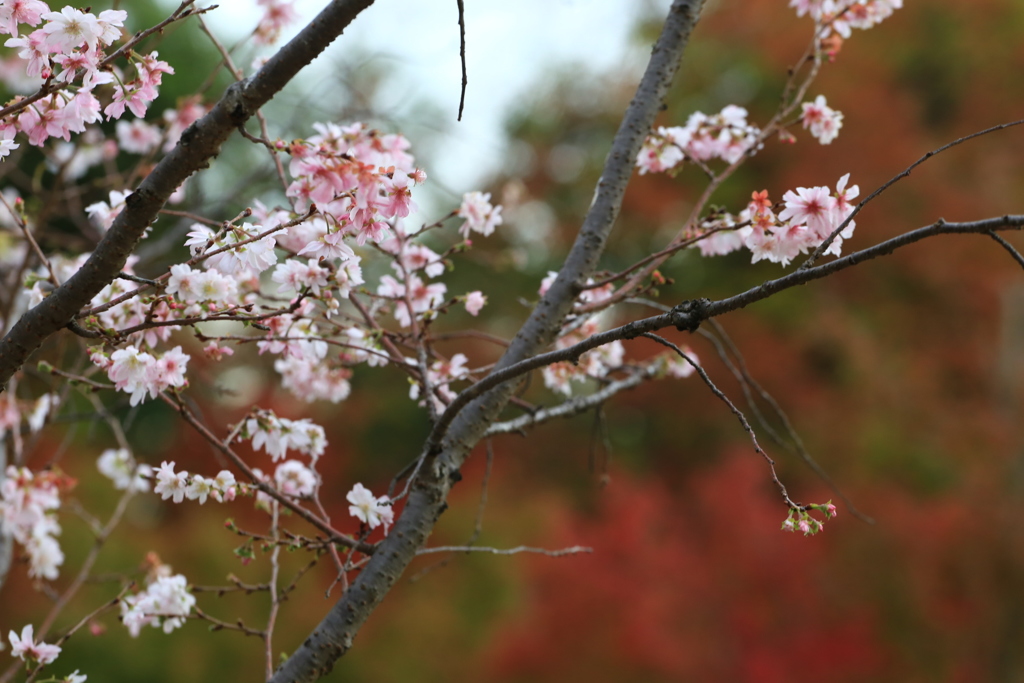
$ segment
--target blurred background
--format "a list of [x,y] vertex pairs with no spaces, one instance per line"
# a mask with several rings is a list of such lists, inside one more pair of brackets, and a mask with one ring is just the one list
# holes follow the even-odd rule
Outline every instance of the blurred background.
[[[856,520],[843,505],[821,535],[805,538],[779,532],[785,513],[765,467],[732,415],[695,379],[655,382],[614,398],[601,411],[495,440],[480,545],[593,546],[593,555],[558,558],[466,556],[421,559],[398,584],[326,681],[697,681],[766,683],[799,681],[1024,681],[1024,456],[1021,414],[1024,277],[991,239],[955,236],[932,240],[725,316],[720,321],[744,356],[751,373],[785,408],[808,450],[873,525]],[[307,136],[312,121],[361,121],[407,136],[435,194],[418,199],[426,222],[450,211],[464,191],[483,188],[505,204],[506,225],[464,257],[445,279],[451,291],[484,290],[495,334],[514,333],[547,270],[558,268],[589,205],[605,154],[668,3],[609,0],[467,4],[469,86],[464,123],[456,124],[459,76],[456,8],[380,1],[315,66],[267,109],[274,136]],[[770,144],[711,200],[738,213],[753,190],[768,189],[773,200],[796,186],[830,185],[847,172],[865,195],[930,149],[976,130],[1022,117],[1024,5],[1014,0],[912,2],[874,30],[856,33],[812,88],[846,116],[839,138],[825,147],[795,128],[798,145]],[[194,357],[190,393],[209,424],[221,430],[255,404],[325,425],[330,445],[320,471],[337,492],[327,510],[335,520],[348,520],[343,494],[357,480],[377,491],[416,453],[428,426],[399,373],[357,368],[351,399],[341,404],[299,404],[275,384],[270,360],[243,348],[229,362],[204,366],[195,341],[181,338]],[[709,1],[659,124],[682,125],[690,113],[740,104],[760,123],[773,114],[788,68],[804,50],[812,25],[779,0]],[[251,529],[265,522],[246,500],[231,506],[170,505],[141,495],[103,553],[90,583],[56,627],[67,627],[114,594],[123,576],[138,576],[148,549],[199,585],[223,585],[229,573],[251,583],[267,580],[265,557],[244,566],[231,551],[243,541],[222,527],[227,515]],[[966,220],[1022,211],[1024,132],[1012,130],[974,140],[929,162],[864,210],[849,251],[937,220]],[[169,637],[151,628],[133,641],[110,613],[67,643],[61,663],[105,681],[253,680],[263,676],[259,641],[193,621]],[[667,243],[704,185],[700,172],[635,178],[601,267],[616,271]],[[116,497],[93,463],[114,441],[104,423],[88,419],[85,401],[73,406],[37,447],[33,468],[54,460],[81,483],[73,496],[101,519],[109,515]],[[134,409],[121,394],[103,397],[147,463],[173,459],[188,470],[219,469],[208,446],[161,404]],[[784,272],[776,264],[750,264],[747,252],[707,259],[688,251],[667,263],[661,301],[727,296]],[[171,29],[158,48],[179,73],[166,79],[157,107],[172,107],[206,80],[217,58],[207,39],[190,25]],[[225,192],[243,178],[275,202],[272,173],[247,175],[261,153],[236,138],[191,195],[193,210],[240,211]],[[280,615],[275,648],[290,653],[338,598],[331,564],[323,560],[299,585]],[[431,539],[434,544],[464,543],[474,531],[487,459],[481,445]],[[0,595],[0,633],[36,619],[50,602],[16,566]],[[818,502],[837,497],[803,462],[763,439],[794,499]],[[221,619],[260,626],[266,617],[266,596],[200,594],[200,607]],[[704,339],[673,332],[669,338],[692,346],[713,379],[738,403],[742,390]],[[84,522],[67,512],[61,541],[68,558],[59,588],[91,544]],[[216,23],[231,45],[252,29],[241,9]],[[133,30],[159,20],[166,7],[132,3]],[[153,250],[137,271],[148,275],[185,252]],[[643,358],[659,350],[646,340],[628,343],[628,357]],[[493,347],[457,346],[479,364],[494,356]],[[537,377],[525,398],[553,404]],[[287,577],[310,559],[299,551],[285,560]],[[619,312],[620,321],[649,314],[638,307]],[[452,330],[474,322],[452,315]]]

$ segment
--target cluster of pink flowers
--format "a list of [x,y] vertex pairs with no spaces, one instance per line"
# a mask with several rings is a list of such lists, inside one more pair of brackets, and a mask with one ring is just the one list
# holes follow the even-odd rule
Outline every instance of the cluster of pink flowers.
[[190,355],[182,353],[180,345],[158,356],[140,350],[134,346],[128,346],[111,353],[109,357],[100,349],[94,347],[89,353],[93,363],[106,371],[110,380],[114,382],[117,389],[131,394],[130,405],[138,405],[148,394],[150,398],[154,398],[162,391],[170,387],[183,387],[186,383],[185,374]]
[[[466,364],[468,360],[464,354],[458,352],[449,360],[440,360],[433,363],[427,372],[429,382],[434,392],[431,396],[435,412],[440,413],[456,397],[456,393],[450,387],[451,382],[467,378],[470,372]],[[421,386],[419,382],[412,382],[410,388],[410,398],[416,400],[420,398]],[[425,405],[421,400],[420,404]]]
[[282,30],[295,21],[298,16],[292,0],[257,0],[257,4],[263,8],[263,14],[254,33],[254,42],[259,45],[271,45],[277,42]]
[[370,490],[366,488],[360,483],[356,483],[346,496],[349,503],[349,514],[355,517],[371,529],[383,525],[385,535],[394,518],[394,511],[388,496],[375,497]]
[[801,121],[804,128],[809,130],[811,134],[822,144],[830,144],[837,136],[842,125],[843,117],[842,113],[828,107],[826,99],[823,95],[818,95],[814,102],[806,102],[802,104],[802,114]]
[[165,291],[181,303],[192,304],[203,302],[210,302],[214,308],[238,304],[238,280],[217,270],[193,270],[188,264],[176,264],[170,268],[171,276],[167,282]]
[[275,486],[283,495],[300,498],[311,497],[314,493],[319,482],[319,478],[315,471],[298,460],[288,460],[276,467],[274,475]]
[[648,136],[637,158],[637,166],[641,174],[652,172],[667,172],[677,168],[685,160],[704,162],[718,158],[732,165],[760,146],[760,130],[747,122],[747,109],[730,104],[717,114],[709,116],[699,112],[692,113],[684,127],[659,127],[656,133]]
[[149,480],[154,473],[150,465],[137,463],[129,451],[123,448],[104,450],[97,462],[97,467],[102,474],[112,480],[116,489],[137,492],[148,492],[150,488]]
[[250,277],[261,273],[277,263],[276,240],[272,235],[259,236],[266,231],[261,225],[251,225],[233,226],[216,234],[205,226],[197,223],[193,225],[185,245],[189,247],[194,257],[210,253],[204,261],[205,267],[233,277]]
[[[59,12],[50,11],[49,6],[40,0],[17,0],[0,6],[0,32],[13,35],[4,45],[18,50],[18,57],[25,61],[25,72],[29,78],[47,79],[54,78],[56,82],[70,85],[80,78],[80,84],[75,90],[68,89],[37,101],[21,110],[16,117],[0,126],[0,158],[18,145],[12,141],[18,131],[25,134],[30,144],[39,146],[52,136],[69,140],[72,133],[83,133],[88,125],[100,120],[101,104],[93,92],[96,86],[115,82],[115,75],[101,67],[105,58],[104,49],[119,38],[127,15],[124,10],[105,10],[96,15],[67,6]],[[154,52],[147,55],[131,55],[138,76],[131,82],[119,76],[115,85],[113,99],[102,111],[110,119],[121,118],[126,107],[137,117],[144,118],[149,103],[155,99],[164,73],[173,73],[173,69]],[[22,36],[19,32],[19,25],[37,26],[42,22],[42,27]]]
[[429,318],[433,315],[435,308],[443,303],[447,287],[442,283],[427,284],[422,279],[415,275],[408,275],[406,279],[408,286],[387,275],[381,277],[377,292],[378,296],[394,299],[394,316],[401,326],[406,327],[410,326],[412,322],[412,315],[421,316]]
[[790,0],[790,6],[796,8],[798,17],[809,14],[814,21],[826,25],[825,33],[836,32],[844,38],[850,38],[852,28],[869,29],[892,15],[895,10],[903,7],[903,0]]
[[[706,237],[696,244],[705,256],[726,254],[745,246],[752,252],[752,262],[766,260],[786,265],[798,255],[816,248],[849,217],[854,207],[850,201],[859,195],[859,186],[847,187],[850,174],[846,174],[838,182],[834,193],[827,187],[799,188],[795,191],[788,191],[783,197],[784,209],[776,216],[766,191],[754,192],[747,208],[736,217],[725,213],[704,224]],[[856,224],[852,219],[834,239],[825,252],[837,256],[841,254],[843,240],[852,237]]]
[[[555,363],[544,367],[542,373],[545,387],[569,397],[572,393],[571,381],[582,382],[589,378],[603,378],[610,372],[623,366],[624,348],[621,342],[617,340],[584,353],[576,364],[565,362]],[[583,323],[560,336],[556,343],[556,349],[562,349],[574,345],[601,331],[606,326],[603,321],[604,315],[597,315],[589,318]]]
[[60,505],[58,475],[52,472],[41,472],[35,475],[28,468],[9,466],[6,471],[6,477],[0,487],[0,531],[23,546],[29,558],[29,576],[55,580],[58,575],[58,567],[63,564],[64,556],[56,537],[62,532],[55,514]]
[[286,148],[292,158],[288,168],[294,179],[286,194],[293,199],[295,212],[304,212],[313,201],[322,213],[331,217],[333,224],[331,231],[306,247],[298,253],[334,258],[351,255],[351,249],[341,246],[341,237],[351,234],[360,246],[368,240],[378,244],[388,237],[390,229],[389,221],[398,221],[417,209],[412,199],[412,188],[426,180],[426,174],[413,166],[413,157],[406,152],[410,145],[402,135],[383,135],[358,123],[346,127],[319,123],[313,125],[318,133],[307,140],[293,143]]
[[307,419],[295,420],[279,417],[271,411],[261,409],[254,416],[247,419],[241,433],[242,438],[251,439],[254,451],[263,448],[275,461],[285,457],[289,450],[294,450],[311,458],[313,464],[324,452],[327,444],[324,428]]
[[816,534],[823,530],[823,522],[811,516],[809,510],[821,511],[827,519],[835,518],[837,514],[836,506],[830,501],[824,504],[816,504],[808,506],[808,510],[790,510],[789,515],[782,525],[782,530],[791,532],[800,531],[806,536]]
[[227,470],[220,471],[213,479],[197,474],[191,474],[184,470],[175,472],[175,462],[164,461],[158,469],[152,473],[155,480],[154,493],[160,495],[163,500],[172,499],[174,503],[181,503],[184,499],[197,500],[203,505],[209,496],[217,502],[229,502],[235,499],[238,492],[238,485],[232,473]]
[[195,597],[189,592],[186,578],[181,574],[171,575],[168,567],[163,565],[144,591],[137,594],[126,596],[121,602],[121,619],[132,637],[137,637],[143,627],[147,625],[162,629],[164,633],[170,633],[184,624],[196,602]]
[[494,207],[490,202],[491,194],[473,191],[465,194],[456,215],[466,220],[458,230],[463,237],[468,239],[470,231],[476,232],[486,237],[491,235],[497,226],[502,224],[501,206]]

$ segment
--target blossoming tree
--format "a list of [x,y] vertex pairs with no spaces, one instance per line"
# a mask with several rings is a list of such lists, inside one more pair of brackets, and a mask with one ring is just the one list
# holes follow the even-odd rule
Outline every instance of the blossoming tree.
[[[88,577],[105,538],[114,532],[132,496],[155,495],[174,504],[254,505],[265,513],[265,529],[229,528],[248,539],[247,562],[254,542],[268,549],[270,611],[265,629],[242,628],[263,640],[268,681],[316,680],[350,649],[359,630],[417,554],[470,548],[427,547],[428,539],[466,460],[482,440],[595,408],[616,394],[647,381],[693,378],[735,415],[779,492],[782,530],[813,535],[838,511],[831,501],[804,503],[786,489],[745,414],[716,385],[691,351],[656,334],[665,327],[693,333],[715,317],[928,238],[970,232],[995,240],[1024,266],[1024,258],[997,233],[1024,226],[1024,215],[1006,215],[959,223],[937,222],[845,255],[862,207],[930,156],[973,135],[928,154],[866,197],[849,174],[772,196],[754,187],[744,207],[711,207],[711,197],[743,164],[770,145],[794,142],[804,131],[824,146],[841,134],[844,116],[811,90],[818,74],[856,31],[873,28],[901,7],[901,0],[793,0],[789,4],[809,25],[808,48],[789,73],[776,115],[761,123],[733,104],[712,115],[693,111],[684,126],[654,126],[702,7],[702,0],[674,0],[647,67],[611,145],[591,206],[562,268],[537,283],[537,300],[512,339],[474,331],[438,332],[457,308],[482,321],[489,310],[486,288],[451,292],[442,279],[464,252],[502,228],[502,208],[486,193],[470,192],[439,221],[412,225],[417,189],[430,182],[401,133],[375,130],[355,121],[322,122],[291,142],[272,137],[260,109],[341,33],[372,0],[334,0],[292,40],[247,75],[212,35],[234,82],[216,102],[191,97],[158,118],[147,115],[173,65],[139,49],[146,39],[177,22],[201,22],[205,11],[187,0],[159,24],[125,36],[126,10],[53,9],[41,0],[2,0],[0,25],[34,94],[13,98],[0,112],[0,154],[11,165],[28,147],[45,149],[61,182],[72,183],[104,164],[142,155],[135,181],[82,208],[99,240],[74,254],[45,249],[38,239],[42,209],[6,192],[0,347],[0,430],[5,468],[0,493],[0,579],[22,567],[41,587],[61,585],[52,611],[9,635],[10,653],[27,664],[31,680],[58,658],[61,644],[93,616],[62,632],[52,630],[57,618]],[[355,482],[326,481],[317,468],[328,447],[326,430],[308,418],[289,419],[258,405],[229,426],[207,424],[189,396],[204,380],[189,373],[194,353],[225,365],[244,344],[272,357],[279,384],[303,402],[342,403],[366,388],[353,381],[353,368],[365,365],[383,378],[401,377],[431,424],[386,493]],[[57,513],[79,462],[42,470],[34,465],[32,443],[80,389],[121,441],[95,463],[121,496],[112,517],[98,526],[96,547],[79,568],[65,567]],[[602,253],[632,174],[676,173],[687,164],[700,169],[708,180],[680,230],[657,250],[620,272],[600,270]],[[279,573],[282,546],[329,558],[335,566],[340,596],[305,642],[279,667],[273,656],[274,627],[288,588]],[[237,132],[264,151],[281,185],[276,196],[245,196],[233,212],[212,216],[166,208],[189,199],[189,178],[211,164],[226,140]],[[226,466],[190,473],[173,461],[142,463],[102,401],[121,392],[131,406],[161,401],[217,452]],[[723,299],[655,300],[663,263],[690,247],[709,257],[742,250],[785,269],[780,276]],[[122,585],[93,614],[115,608],[131,637],[149,625],[170,633],[195,615],[226,627],[200,612],[188,578],[155,560],[143,586]],[[164,230],[152,225],[161,212],[188,218],[188,259],[155,272],[135,272],[133,253]],[[269,45],[295,16],[289,1],[260,0],[265,13],[254,37]],[[550,391],[546,405],[527,404],[515,392],[535,370]],[[663,345],[666,353],[643,361],[631,359],[628,342],[639,336]],[[450,342],[485,335],[501,352],[485,359]],[[29,366],[52,380],[51,391],[32,394],[21,389]],[[324,507],[337,490],[345,492],[349,519],[330,519]],[[656,315],[628,318],[626,304],[647,306]],[[270,460],[272,472],[255,466],[258,450]],[[21,668],[17,662],[0,679],[11,680]],[[77,670],[63,680],[85,680]]]

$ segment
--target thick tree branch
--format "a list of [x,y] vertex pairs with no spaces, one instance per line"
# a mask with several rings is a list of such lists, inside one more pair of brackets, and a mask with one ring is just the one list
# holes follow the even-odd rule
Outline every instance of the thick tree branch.
[[0,342],[0,391],[29,357],[48,337],[67,325],[92,298],[117,276],[149,225],[154,221],[170,195],[193,173],[208,166],[228,137],[329,45],[374,0],[334,0],[291,41],[276,54],[252,77],[232,85],[208,114],[187,129],[174,149],[164,157],[126,200],[126,206],[82,268],[38,305],[23,315]]
[[617,340],[627,340],[667,327],[695,331],[703,321],[746,306],[766,298],[786,289],[825,277],[868,260],[891,253],[897,249],[933,236],[948,234],[988,234],[1001,229],[1021,229],[1024,225],[1024,215],[1007,215],[973,222],[951,223],[940,220],[934,224],[908,232],[876,245],[822,265],[806,269],[800,269],[725,299],[713,302],[705,299],[684,302],[664,314],[634,321],[592,336],[572,346],[536,355],[495,371],[482,380],[464,390],[449,406],[447,412],[459,408],[496,386],[539,368],[558,362],[578,360],[583,353]]
[[[393,530],[381,544],[357,579],[321,623],[271,679],[275,683],[315,680],[330,671],[335,661],[351,647],[355,635],[424,544],[443,509],[451,485],[460,478],[459,467],[512,396],[513,385],[500,385],[471,403],[452,404],[439,419],[421,456],[429,460],[412,486],[407,503]],[[596,190],[595,197],[577,239],[558,276],[496,366],[495,373],[537,353],[552,343],[588,276],[593,272],[616,217],[639,150],[659,111],[703,4],[703,0],[674,0],[645,73],[615,137]]]

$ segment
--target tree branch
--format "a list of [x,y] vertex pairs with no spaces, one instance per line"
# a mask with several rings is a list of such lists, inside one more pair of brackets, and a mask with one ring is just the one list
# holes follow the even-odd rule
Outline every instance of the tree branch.
[[591,394],[571,399],[550,408],[544,408],[508,421],[493,424],[486,432],[486,436],[518,432],[558,417],[569,417],[586,411],[603,403],[616,394],[624,390],[633,388],[654,376],[657,371],[653,365],[641,370],[636,371],[624,379],[611,382],[599,390]]
[[[335,661],[349,651],[356,634],[424,544],[443,509],[451,485],[461,477],[457,470],[512,396],[514,385],[500,385],[471,403],[456,401],[446,409],[429,437],[422,455],[430,458],[412,487],[404,509],[393,528],[349,589],[308,638],[270,680],[274,683],[315,680],[329,672]],[[652,52],[650,62],[615,137],[596,190],[595,197],[570,254],[557,277],[492,372],[496,373],[551,345],[587,277],[593,272],[616,217],[639,150],[659,111],[703,4],[703,0],[675,0]]]
[[125,207],[83,267],[39,304],[23,315],[0,342],[0,391],[34,351],[50,336],[67,325],[84,306],[123,270],[125,262],[172,193],[193,173],[207,167],[230,135],[278,92],[303,68],[322,52],[374,0],[334,0],[292,40],[279,51],[253,77],[231,85],[209,113],[186,130],[173,150],[163,158],[127,199]]

